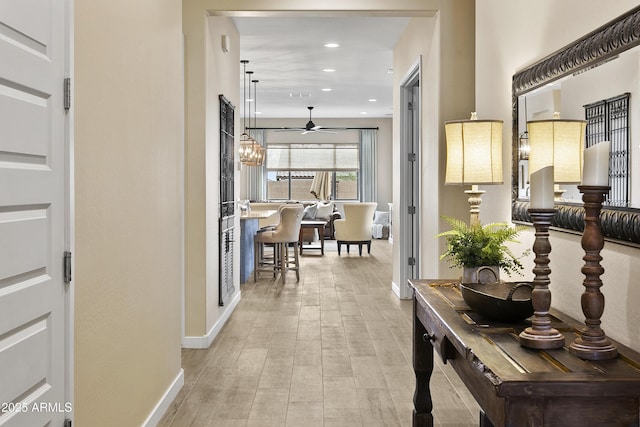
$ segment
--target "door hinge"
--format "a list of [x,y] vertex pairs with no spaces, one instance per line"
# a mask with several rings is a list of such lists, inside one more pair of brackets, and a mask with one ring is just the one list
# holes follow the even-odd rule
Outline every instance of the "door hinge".
[[408,153],[408,161],[411,162],[415,162],[416,160],[416,153]]
[[416,263],[416,259],[413,257],[409,257],[408,260],[408,265],[411,266],[415,266]]
[[65,251],[64,254],[64,282],[66,283],[70,283],[72,279],[71,272],[72,272],[71,255],[72,255],[70,251]]
[[416,212],[416,207],[414,206],[408,206],[408,214],[410,215],[414,215]]
[[65,78],[64,81],[64,101],[63,99],[64,106],[64,110],[68,112],[71,106],[71,78]]
[[72,420],[70,419],[65,419],[64,422],[63,427],[72,427]]
[[413,111],[414,107],[414,106],[413,102],[408,102],[408,109],[409,111]]

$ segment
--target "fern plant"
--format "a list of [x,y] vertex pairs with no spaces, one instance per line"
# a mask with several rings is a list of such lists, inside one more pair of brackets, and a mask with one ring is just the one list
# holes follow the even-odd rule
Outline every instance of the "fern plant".
[[446,259],[451,263],[450,267],[466,267],[471,268],[485,266],[497,266],[505,272],[510,274],[515,273],[521,274],[523,267],[520,258],[529,254],[530,250],[524,251],[522,255],[518,257],[504,244],[508,242],[518,243],[517,235],[525,227],[512,227],[505,223],[493,223],[485,225],[476,225],[470,226],[460,220],[451,217],[443,216],[441,217],[451,225],[452,229],[439,234],[435,237],[445,237],[448,249],[441,255],[440,259]]

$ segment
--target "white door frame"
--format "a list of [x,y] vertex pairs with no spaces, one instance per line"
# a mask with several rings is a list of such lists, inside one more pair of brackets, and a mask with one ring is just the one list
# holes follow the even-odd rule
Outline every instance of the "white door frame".
[[[65,151],[66,163],[65,202],[66,208],[64,242],[65,251],[69,251],[73,255],[75,251],[75,213],[74,209],[75,201],[74,196],[75,192],[74,141],[74,110],[73,106],[74,58],[74,0],[65,0],[65,47],[66,51],[65,68],[65,76],[69,78],[71,83],[70,90],[70,107],[65,116]],[[66,350],[65,365],[66,369],[65,392],[66,401],[74,405],[74,341],[75,315],[74,306],[75,300],[74,293],[75,284],[73,280],[75,276],[75,263],[71,262],[71,282],[68,286],[65,303],[66,343]],[[66,416],[73,421],[73,411]]]
[[[400,255],[398,297],[402,299],[410,299],[413,295],[407,281],[414,276],[419,278],[419,246],[418,242],[420,223],[420,208],[421,204],[419,199],[420,191],[420,136],[421,132],[420,109],[421,99],[413,107],[413,111],[408,108],[409,100],[413,98],[413,91],[416,86],[421,86],[421,55],[400,82],[400,170],[404,170],[403,166],[408,160],[411,144],[415,155],[415,159],[413,168],[414,172],[413,176],[409,176],[411,168],[407,168],[406,172],[401,172],[400,181],[400,199],[398,208],[399,230],[399,238],[394,238],[394,243],[398,241]],[[413,195],[414,206],[416,210],[411,223],[408,211],[409,203]],[[413,255],[416,264],[412,267],[408,263],[412,250],[413,245]]]

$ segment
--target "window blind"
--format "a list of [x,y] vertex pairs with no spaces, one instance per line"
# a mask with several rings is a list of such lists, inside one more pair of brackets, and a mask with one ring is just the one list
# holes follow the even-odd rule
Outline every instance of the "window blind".
[[358,144],[343,144],[268,144],[267,149],[266,166],[267,170],[312,171],[326,171],[359,170],[359,148]]

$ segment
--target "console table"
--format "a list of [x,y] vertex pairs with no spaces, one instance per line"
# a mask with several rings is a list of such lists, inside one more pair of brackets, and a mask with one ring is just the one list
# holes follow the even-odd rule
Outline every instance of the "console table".
[[[567,348],[552,350],[532,350],[519,346],[518,333],[531,324],[529,320],[515,324],[490,321],[475,313],[466,305],[458,289],[458,283],[450,280],[409,280],[414,292],[413,362],[416,379],[413,420],[413,426],[433,426],[431,393],[429,383],[433,368],[434,348],[443,362],[451,365],[481,407],[480,427],[560,426],[564,427],[611,426],[640,426],[640,354],[618,343],[619,356],[615,359],[600,361],[585,361],[571,354]],[[581,323],[555,310],[551,310],[552,326],[564,334],[568,346],[576,337]]]

